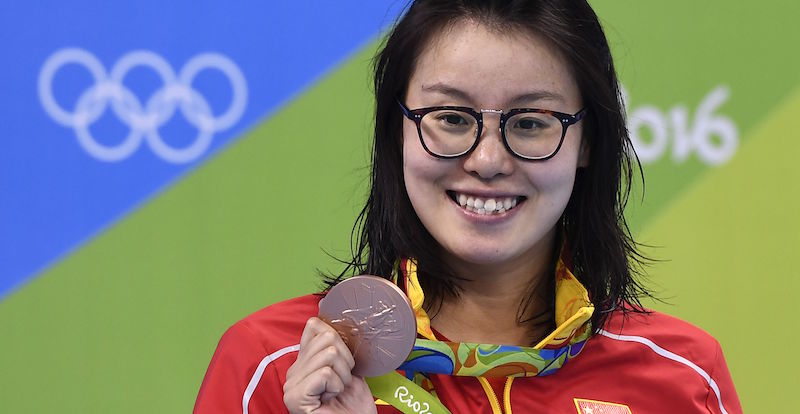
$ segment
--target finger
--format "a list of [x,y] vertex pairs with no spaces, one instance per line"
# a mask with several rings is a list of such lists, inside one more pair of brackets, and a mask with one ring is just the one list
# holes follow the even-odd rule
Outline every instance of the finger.
[[298,364],[292,375],[300,379],[304,378],[315,373],[320,369],[324,367],[330,367],[341,380],[346,385],[350,383],[352,376],[351,372],[352,367],[348,365],[346,360],[334,346],[328,346],[302,363]]
[[339,377],[331,367],[323,367],[310,375],[298,385],[298,389],[302,390],[303,397],[314,397],[321,400],[324,395],[325,397],[324,403],[335,397],[344,391],[346,387]]
[[284,385],[284,390],[293,387],[314,371],[326,365],[332,367],[342,378],[345,383],[349,383],[351,370],[354,365],[354,360],[349,350],[335,331],[317,318],[311,318],[317,321],[309,320],[303,334],[306,339],[305,347],[302,346],[297,359],[287,372],[286,381]]
[[320,396],[320,400],[322,404],[326,404],[326,403],[340,395],[342,394],[340,393],[326,392]]
[[336,339],[335,334],[324,332],[311,339],[308,343],[305,348],[301,348],[296,361],[290,367],[287,371],[286,381],[284,385],[284,389],[295,386],[312,373],[325,366],[333,366],[336,359],[346,361],[345,356],[339,355],[338,349],[333,345]]
[[305,413],[314,411],[321,406],[323,395],[326,402],[334,398],[345,390],[345,386],[333,370],[332,368],[326,366],[321,368],[304,378],[292,387],[284,387],[284,404],[291,413]]
[[307,323],[301,338],[300,349],[298,356],[298,361],[314,355],[329,346],[334,346],[347,362],[351,369],[356,364],[349,349],[337,332],[330,326],[318,318],[312,317]]
[[303,332],[301,336],[300,345],[301,347],[306,346],[311,339],[324,329],[324,326],[328,326],[322,320],[316,317],[312,317],[307,320]]
[[[317,396],[309,396],[300,391],[300,388],[296,388],[289,393],[284,394],[284,401],[291,414],[312,412],[322,414],[346,413],[377,414],[374,399],[363,377],[353,376],[353,381],[340,392],[336,392],[338,385],[330,382],[326,388],[331,389]],[[315,388],[314,380],[310,380],[302,384],[311,393],[321,388]],[[324,377],[324,373],[315,376],[317,381]]]
[[[354,361],[349,349],[341,343],[341,339],[333,332],[323,332],[315,337],[304,350],[301,347],[302,355],[298,354],[298,358],[296,364],[302,367],[309,365],[311,360],[319,361],[321,354],[329,357],[327,365],[334,359],[339,359],[346,366],[348,371],[353,369]],[[316,365],[311,368],[314,369],[322,365]],[[308,369],[302,371],[307,373]]]
[[352,370],[353,366],[348,362],[348,356],[352,361],[352,357],[349,353],[349,350],[345,350],[346,355],[342,355],[342,351],[334,347],[328,347],[323,350],[312,359],[310,365],[326,365],[331,367],[344,384],[347,385],[351,382],[352,376]]
[[348,404],[354,404],[358,401],[362,401],[373,402],[372,394],[370,389],[364,378],[357,376],[353,376],[350,384],[345,389],[343,393],[338,396],[343,403]]
[[[327,405],[341,409],[335,412],[350,412],[363,414],[376,413],[376,407],[374,399],[368,386],[363,378],[357,376],[353,376],[353,380],[349,386],[345,387],[344,391],[336,396],[335,404],[327,404]],[[326,412],[323,408],[322,412]]]
[[285,406],[290,414],[303,414],[313,412],[320,412],[319,409],[321,405],[320,399],[316,397],[302,397],[300,390],[295,388],[284,392],[283,400]]

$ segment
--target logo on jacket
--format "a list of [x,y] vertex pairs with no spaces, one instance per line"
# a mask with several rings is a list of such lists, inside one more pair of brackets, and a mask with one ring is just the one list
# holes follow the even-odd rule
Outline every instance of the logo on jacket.
[[585,399],[574,398],[574,399],[578,414],[633,414],[628,406],[622,404]]

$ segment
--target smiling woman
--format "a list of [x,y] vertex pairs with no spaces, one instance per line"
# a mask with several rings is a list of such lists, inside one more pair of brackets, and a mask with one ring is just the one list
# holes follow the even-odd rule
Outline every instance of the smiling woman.
[[[539,156],[553,156],[545,161],[518,159],[504,144],[523,124],[538,119],[525,113],[512,117],[512,122],[500,127],[503,111],[513,114],[521,104],[526,108],[543,108],[572,113],[579,112],[583,104],[577,86],[562,58],[535,34],[497,31],[471,19],[454,23],[426,47],[419,56],[406,93],[406,105],[414,107],[451,105],[493,109],[497,114],[481,109],[481,135],[474,130],[469,152],[463,151],[458,159],[443,160],[433,157],[423,149],[417,136],[424,142],[437,134],[430,129],[417,129],[411,120],[405,120],[403,126],[403,173],[406,190],[414,210],[425,228],[442,248],[441,259],[455,274],[470,282],[459,297],[446,298],[434,322],[441,333],[448,338],[474,342],[524,344],[537,342],[551,330],[552,318],[541,319],[541,326],[529,326],[534,332],[519,328],[516,319],[497,316],[516,313],[516,308],[529,293],[527,287],[537,285],[546,277],[557,241],[557,224],[568,203],[579,164],[587,159],[585,150],[581,161],[582,124],[567,130],[555,119],[545,136],[526,138],[529,147],[548,146]],[[547,309],[539,302],[528,308],[521,318],[528,319]],[[475,324],[477,317],[493,322],[490,331]],[[473,208],[460,206],[458,199],[473,200]],[[483,297],[471,299],[470,292],[479,292]]]
[[[375,88],[377,102],[371,191],[357,223],[356,250],[346,269],[328,282],[332,285],[353,274],[370,273],[394,282],[408,296],[417,322],[418,340],[400,371],[368,382],[353,374],[354,355],[334,328],[316,317],[320,296],[310,295],[271,306],[235,324],[222,338],[198,397],[196,412],[425,412],[596,412],[742,412],[718,343],[706,333],[682,321],[642,308],[638,298],[649,294],[636,280],[636,265],[645,260],[638,254],[623,215],[632,173],[632,150],[625,126],[617,78],[605,38],[593,10],[583,1],[523,1],[417,0],[393,29],[376,61]],[[379,387],[395,391],[390,405],[372,395],[389,400]]]

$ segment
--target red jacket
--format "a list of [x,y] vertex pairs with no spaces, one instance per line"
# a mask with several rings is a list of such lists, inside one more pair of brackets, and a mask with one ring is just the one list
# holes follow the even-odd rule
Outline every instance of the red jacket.
[[[622,315],[615,314],[605,329],[591,338],[578,356],[570,360],[555,374],[543,377],[517,378],[512,380],[508,396],[496,395],[502,407],[509,405],[515,413],[591,413],[592,410],[577,411],[579,406],[592,407],[592,401],[626,405],[632,413],[742,413],[741,408],[719,344],[710,336],[692,325],[659,313],[629,317],[621,329]],[[319,297],[309,295],[273,305],[251,315],[233,325],[223,336],[211,361],[196,402],[194,413],[286,413],[282,388],[287,370],[295,360],[300,336],[307,319],[317,314]],[[433,381],[440,400],[454,413],[492,413],[490,398],[476,377],[455,377],[435,375]],[[379,413],[398,412],[388,406],[379,406]],[[627,413],[621,406],[619,411],[602,411],[606,413]]]
[[[605,327],[590,338],[580,353],[552,375],[538,377],[484,379],[486,378],[431,375],[431,381],[439,399],[452,413],[583,413],[587,414],[642,413],[720,413],[739,414],[742,410],[719,344],[714,338],[690,324],[660,313],[623,315],[615,311]],[[308,318],[317,315],[319,296],[309,295],[282,302],[263,309],[234,324],[223,336],[211,361],[196,401],[194,413],[286,413],[282,389],[287,371],[296,359],[301,334]],[[394,413],[399,412],[389,405],[378,405],[378,413]],[[417,322],[421,333],[427,324]],[[564,290],[557,287],[557,295]]]

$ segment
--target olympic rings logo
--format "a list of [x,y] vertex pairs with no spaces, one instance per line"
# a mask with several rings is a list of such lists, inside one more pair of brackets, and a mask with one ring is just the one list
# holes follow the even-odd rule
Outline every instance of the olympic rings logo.
[[[230,128],[241,118],[247,103],[247,86],[244,76],[235,63],[225,56],[213,52],[196,55],[186,63],[177,75],[166,60],[153,52],[144,50],[134,51],[123,56],[108,73],[97,58],[85,50],[67,47],[56,52],[47,59],[40,72],[38,80],[38,93],[45,111],[58,123],[74,130],[79,143],[90,155],[101,161],[114,162],[125,159],[138,149],[144,139],[157,156],[166,161],[178,164],[194,161],[204,153],[211,144],[214,133]],[[53,93],[53,80],[56,73],[66,64],[79,64],[87,69],[95,83],[80,95],[72,113],[57,103]],[[207,100],[191,86],[198,72],[211,69],[219,70],[229,81],[233,91],[230,107],[218,116],[214,116]],[[186,120],[198,130],[195,140],[185,148],[175,148],[164,142],[158,131],[160,127],[169,121],[179,107]],[[115,116],[129,127],[130,131],[123,141],[115,145],[105,145],[99,142],[91,135],[89,127],[103,115],[109,105]],[[136,67],[146,67],[152,69],[161,79],[163,86],[152,94],[143,105],[135,94],[122,83],[129,70]]]

